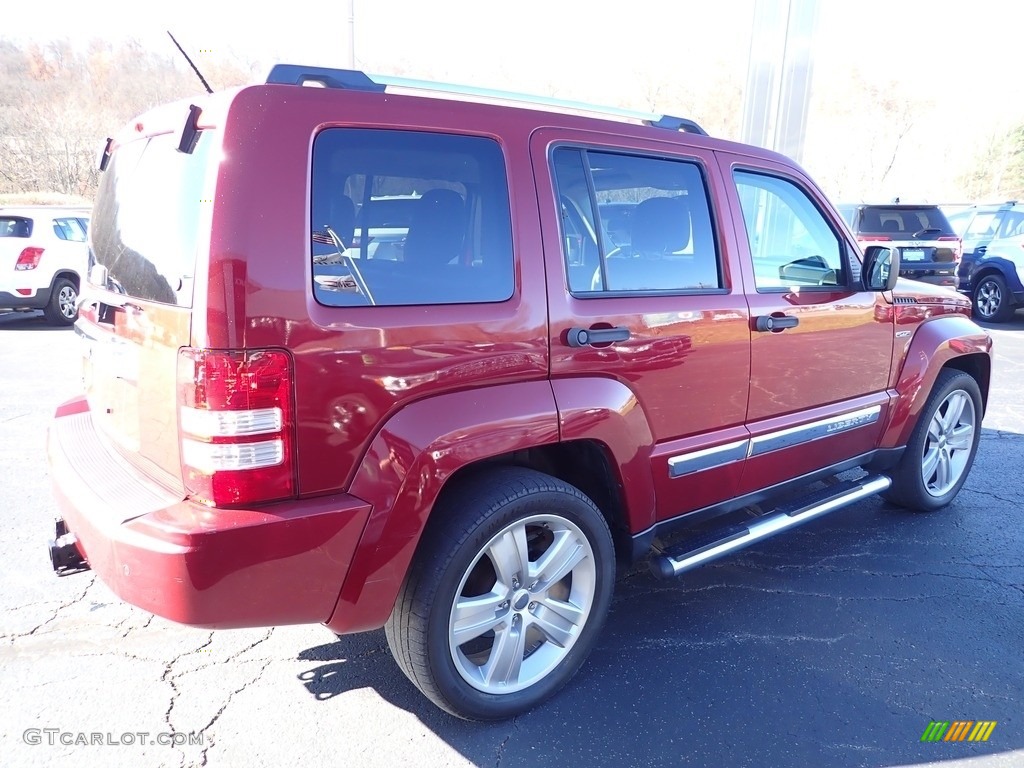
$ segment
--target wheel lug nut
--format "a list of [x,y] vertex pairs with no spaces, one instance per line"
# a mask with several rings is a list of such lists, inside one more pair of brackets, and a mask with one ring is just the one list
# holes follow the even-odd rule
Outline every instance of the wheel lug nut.
[[537,602],[530,602],[528,606],[528,610],[532,611],[536,610],[537,606]]

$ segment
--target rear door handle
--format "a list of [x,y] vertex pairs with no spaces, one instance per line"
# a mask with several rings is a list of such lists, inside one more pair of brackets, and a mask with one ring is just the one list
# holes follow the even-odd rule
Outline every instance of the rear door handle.
[[576,348],[591,345],[629,340],[631,334],[628,328],[618,327],[603,329],[592,329],[573,327],[568,330],[567,342],[568,346]]
[[780,313],[775,315],[759,316],[755,317],[755,329],[760,332],[771,332],[778,331],[798,326],[799,320],[797,317],[785,315]]

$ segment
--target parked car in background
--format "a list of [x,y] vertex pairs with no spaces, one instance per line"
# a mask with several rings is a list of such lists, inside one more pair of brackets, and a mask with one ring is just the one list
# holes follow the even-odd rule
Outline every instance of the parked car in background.
[[935,205],[886,204],[881,205],[860,204],[836,206],[863,248],[882,246],[898,250],[900,255],[900,276],[947,287],[956,288],[958,284],[957,271],[962,254],[961,240],[940,208]]
[[25,206],[21,207],[0,207],[0,309],[21,310],[42,309],[47,322],[53,325],[71,325],[77,317],[77,303],[82,278],[86,272],[88,258],[87,231],[89,220],[89,209],[52,206]]
[[1020,295],[1021,283],[1016,266],[1019,261],[1020,236],[1024,234],[1024,204],[1010,201],[1000,204],[979,204],[949,216],[949,221],[962,237],[963,255],[958,272],[959,289],[972,298],[975,313],[980,319],[990,322],[1004,322],[1012,316],[1016,307],[1024,303],[1024,296]]
[[986,322],[1007,322],[1012,318],[1016,310],[1024,305],[1024,234],[991,240],[980,256],[973,259],[964,281],[961,285],[961,290],[972,298],[974,317]]

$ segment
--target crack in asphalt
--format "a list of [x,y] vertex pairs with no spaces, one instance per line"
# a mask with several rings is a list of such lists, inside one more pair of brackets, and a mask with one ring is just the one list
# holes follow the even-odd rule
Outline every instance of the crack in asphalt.
[[732,633],[727,637],[708,640],[690,640],[683,638],[644,638],[636,646],[642,649],[663,648],[698,648],[727,646],[737,643],[757,642],[771,644],[781,642],[793,644],[805,642],[810,643],[820,643],[831,645],[842,641],[851,636],[849,632],[832,637],[818,637],[802,635],[761,635],[750,633]]
[[[176,679],[184,676],[189,675],[223,664],[238,660],[240,656],[253,648],[269,639],[273,631],[272,627],[264,636],[220,661],[211,661],[191,668],[175,675]],[[208,647],[212,644],[213,635],[212,631],[207,641],[192,651],[183,655],[190,655],[199,652]]]
[[[130,626],[121,636],[122,640],[127,638],[134,630],[143,630],[149,628],[155,616],[151,613],[141,626]],[[116,628],[123,626],[124,622],[120,622]]]
[[514,717],[512,720],[512,729],[498,745],[496,753],[496,757],[495,768],[500,768],[504,755],[505,749],[511,738],[519,729],[518,717]]
[[994,433],[983,433],[981,439],[1019,440],[1024,439],[1024,435],[1013,432],[1003,430],[999,430]]
[[9,635],[0,636],[8,638],[11,645],[15,644],[18,640],[26,637],[33,636],[42,629],[56,620],[62,610],[68,608],[84,599],[90,588],[95,584],[96,578],[94,574],[90,574],[89,580],[79,595],[60,603],[51,616],[47,619],[27,632],[16,633]]
[[994,493],[979,490],[966,486],[962,490],[976,494],[993,498],[1008,504],[1014,507],[1018,507],[1024,510],[1024,503],[1019,499],[1008,499]]
[[[231,692],[221,707],[204,727],[198,731],[203,737],[202,741],[203,747],[198,765],[203,766],[208,766],[208,752],[214,745],[214,741],[207,737],[207,732],[216,722],[226,710],[235,696],[259,681],[267,668],[273,663],[274,659],[264,659],[256,675],[248,682]],[[256,663],[254,662],[242,662],[246,663]]]
[[[885,595],[841,595],[796,589],[787,589],[776,586],[762,586],[750,584],[738,584],[715,583],[697,586],[689,585],[654,587],[645,590],[637,589],[618,595],[612,607],[613,612],[626,602],[653,595],[663,595],[681,592],[687,595],[715,590],[730,589],[744,590],[773,595],[791,595],[832,600],[841,603],[845,601],[880,600],[892,602],[915,602],[936,599],[948,599],[948,594],[920,594],[904,597]],[[1024,592],[1024,588],[1012,582],[1000,580],[982,571],[982,576],[969,576],[943,573],[921,572],[892,574],[861,570],[831,569],[835,573],[901,579],[927,576],[952,579],[958,581],[971,581],[992,584],[1002,587],[1010,587]],[[811,566],[786,566],[792,568],[810,567]],[[998,601],[995,605],[1007,605]],[[761,570],[773,570],[766,567]]]
[[[211,663],[183,672],[175,674],[173,668],[181,659],[199,652],[213,644],[214,632],[210,631],[205,641],[196,647],[177,656],[165,664],[164,671],[161,677],[161,682],[165,682],[171,687],[172,693],[168,708],[164,716],[169,732],[178,733],[171,721],[171,716],[181,692],[176,683],[177,679],[185,675],[219,664],[229,663],[236,660],[244,653],[268,640],[274,632],[272,627],[260,638],[225,658],[222,662]],[[272,663],[274,659],[265,659],[261,669],[255,678],[230,694],[225,702],[207,725],[198,731],[203,737],[203,749],[201,755],[201,765],[207,765],[207,751],[213,746],[213,742],[207,739],[206,731],[224,712],[234,695],[256,682],[262,675],[267,666]],[[185,764],[186,755],[184,751],[175,746],[179,751],[182,765]]]
[[[164,720],[170,733],[177,733],[171,721],[171,717],[180,693],[176,683],[177,675],[173,675],[173,667],[179,660],[206,647],[212,642],[214,632],[210,632],[205,642],[193,649],[182,653],[165,663],[164,670],[161,676],[160,680],[170,686],[172,692],[167,710],[164,714]],[[172,745],[178,753],[180,760],[179,764],[184,766],[186,757],[185,752],[176,745]]]
[[979,581],[989,583],[994,583],[1004,586],[1013,586],[1013,583],[1001,581],[993,576],[984,572],[981,565],[970,563],[964,563],[981,571],[982,576],[977,576],[949,573],[939,573],[928,571],[893,573],[859,569],[838,568],[833,566],[821,566],[798,564],[782,564],[767,566],[752,563],[747,566],[751,570],[767,571],[784,570],[809,570],[824,573],[847,575],[867,576],[896,579],[912,579],[926,576],[937,578],[944,578],[967,581]]

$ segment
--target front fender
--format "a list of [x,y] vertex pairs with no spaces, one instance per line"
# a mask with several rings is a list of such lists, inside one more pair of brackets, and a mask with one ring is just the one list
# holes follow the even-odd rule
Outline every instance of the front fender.
[[390,614],[430,512],[446,480],[458,469],[486,458],[559,441],[558,416],[550,382],[540,381],[504,385],[442,395],[413,403],[390,418],[373,440],[349,488],[349,493],[372,504],[372,509],[327,627],[341,634],[381,628]]
[[880,443],[880,448],[897,448],[906,444],[940,371],[953,360],[968,355],[983,355],[990,360],[992,344],[991,337],[971,320],[961,315],[950,315],[929,320],[921,324],[910,342],[894,387],[898,395],[892,415]]

